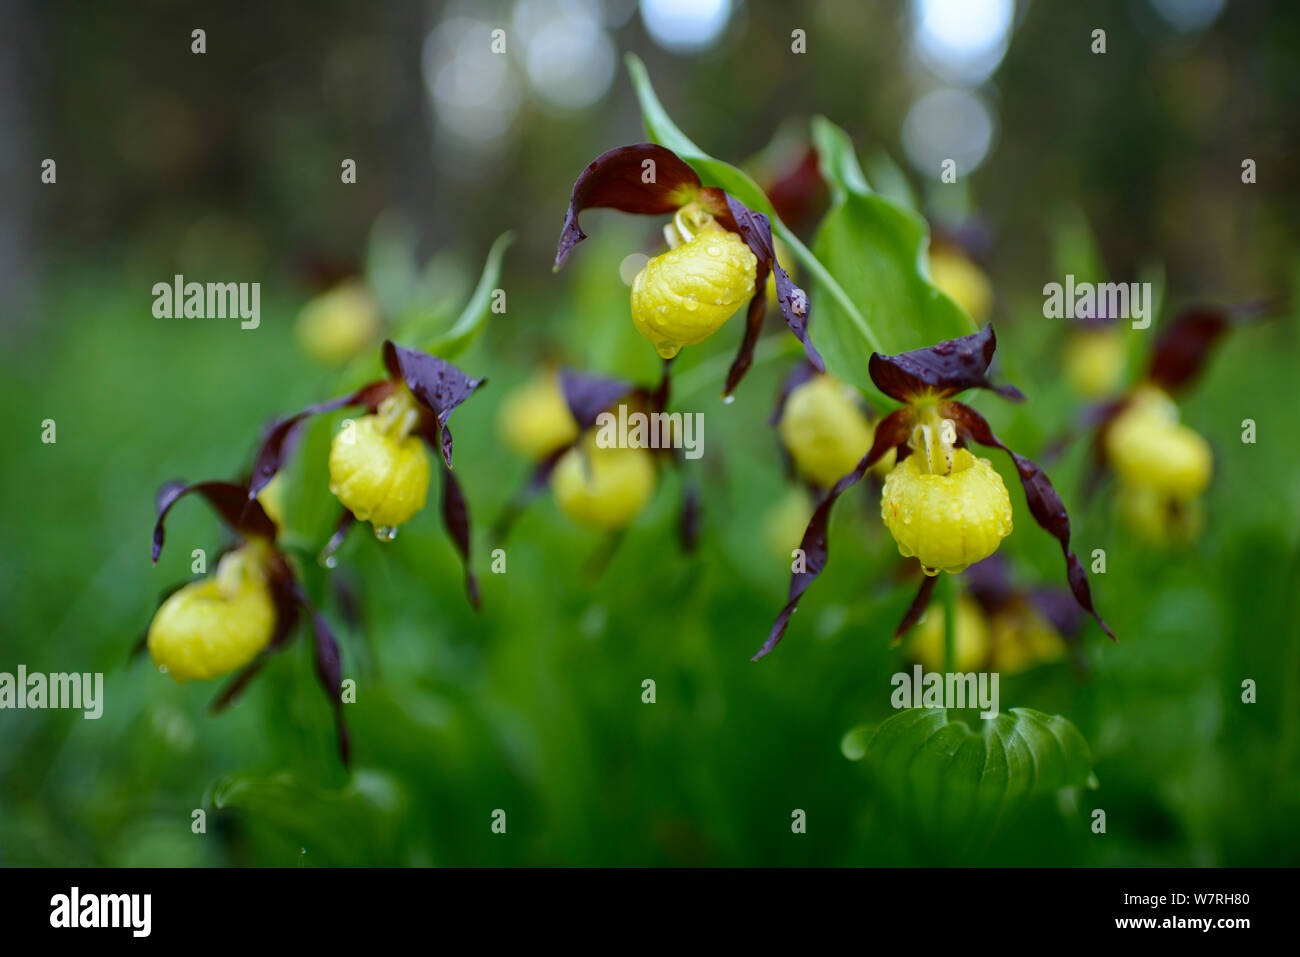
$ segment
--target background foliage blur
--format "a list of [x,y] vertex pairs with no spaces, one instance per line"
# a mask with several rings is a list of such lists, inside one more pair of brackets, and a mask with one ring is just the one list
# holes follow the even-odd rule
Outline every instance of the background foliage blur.
[[[647,379],[658,362],[628,320],[624,256],[658,251],[658,224],[596,212],[569,268],[552,276],[554,244],[573,177],[601,150],[645,138],[621,53],[641,54],[673,119],[706,150],[770,178],[799,160],[809,116],[823,113],[852,133],[873,186],[911,192],[938,230],[978,222],[1005,374],[1031,397],[1026,407],[978,401],[1012,446],[1036,455],[1080,407],[1058,373],[1065,323],[1041,318],[1042,287],[1067,273],[1159,282],[1162,319],[1189,300],[1231,303],[1295,292],[1300,9],[1285,2],[917,3],[575,0],[365,5],[326,1],[312,4],[8,3],[1,28],[3,400],[13,426],[0,479],[0,671],[105,671],[107,704],[99,722],[72,712],[0,712],[0,861],[9,864],[891,864],[951,862],[956,856],[899,826],[845,734],[889,717],[889,677],[906,658],[887,638],[911,595],[895,581],[900,562],[865,493],[835,516],[835,556],[777,654],[749,664],[783,598],[789,553],[757,544],[763,519],[786,489],[767,415],[783,364],[760,365],[726,407],[715,398],[738,332],[726,330],[680,362],[677,407],[705,411],[705,528],[698,555],[677,550],[672,476],[599,580],[582,569],[600,543],[541,500],[515,529],[506,576],[487,575],[487,527],[528,468],[501,449],[493,423],[500,398],[546,359]],[[1079,503],[1080,447],[1050,469],[1072,512],[1079,551],[1105,545],[1109,568],[1093,589],[1121,644],[1086,631],[1082,657],[1003,679],[1002,704],[1067,715],[1090,742],[1099,789],[1038,802],[980,852],[988,864],[1300,864],[1300,473],[1294,440],[1295,316],[1233,332],[1182,409],[1217,455],[1205,533],[1193,547],[1166,552],[1137,544],[1116,524],[1106,490],[1086,509]],[[457,364],[490,384],[456,414],[457,460],[476,520],[484,612],[465,607],[456,560],[430,507],[388,546],[355,534],[336,573],[356,592],[362,623],[348,627],[317,569],[310,582],[340,632],[359,701],[350,707],[356,774],[338,768],[328,714],[300,641],[274,661],[230,714],[204,714],[217,686],[179,686],[126,656],[165,587],[188,577],[190,547],[217,548],[221,533],[200,505],[177,509],[159,568],[147,561],[154,489],[165,479],[236,476],[267,419],[340,391],[338,374],[301,355],[292,322],[307,299],[346,276],[425,264],[430,323],[467,298],[494,236],[516,230],[502,280],[509,308]],[[155,320],[150,288],[178,272],[190,279],[262,282],[262,328],[246,333],[227,320]],[[332,424],[318,423],[298,453],[289,505],[295,538],[310,550],[329,533],[323,462]],[[1061,558],[1013,494],[1019,531],[1002,546],[1025,581],[1058,584]],[[940,186],[938,158],[956,155],[962,183]],[[191,835],[190,811],[208,808],[209,834]],[[57,185],[38,183],[42,158],[57,159]],[[1089,833],[1092,808],[1107,810],[1108,834]],[[1259,682],[1258,704],[1240,704],[1242,679]],[[1257,420],[1259,444],[1241,445],[1242,419]],[[58,421],[58,444],[39,443],[43,418]],[[791,809],[808,811],[808,834],[791,834]],[[342,159],[357,160],[357,185],[339,183]],[[493,809],[508,812],[508,836],[490,833]],[[207,30],[207,54],[189,53],[193,28]],[[1105,56],[1089,52],[1094,28],[1108,31]],[[790,53],[791,30],[807,31],[807,54]],[[657,680],[658,704],[641,704],[643,679]],[[1148,349],[1154,330],[1128,333],[1133,351]],[[1258,183],[1241,184],[1243,158],[1257,161]],[[488,49],[496,27],[506,29],[507,55]]]

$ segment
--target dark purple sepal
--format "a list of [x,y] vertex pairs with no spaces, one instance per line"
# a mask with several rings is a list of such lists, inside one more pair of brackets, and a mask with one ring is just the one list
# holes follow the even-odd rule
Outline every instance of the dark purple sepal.
[[993,433],[988,423],[978,412],[962,403],[951,402],[944,405],[944,415],[954,420],[958,433],[963,439],[1007,452],[1015,465],[1032,515],[1039,526],[1058,540],[1066,560],[1067,576],[1071,591],[1080,606],[1092,615],[1104,632],[1113,640],[1118,640],[1093,606],[1087,574],[1081,561],[1070,547],[1070,522],[1067,510],[1046,474],[1036,463],[1014,452]]
[[747,314],[746,328],[740,347],[727,376],[724,396],[730,396],[752,363],[752,354],[761,328],[766,306],[766,283],[769,273],[774,273],[778,306],[789,329],[803,346],[807,359],[818,372],[824,371],[824,362],[808,336],[809,300],[807,294],[794,283],[776,258],[770,219],[765,214],[752,211],[738,200],[728,194],[726,200],[728,215],[722,219],[723,225],[740,235],[758,259],[754,295]]
[[477,611],[480,607],[480,593],[479,586],[470,566],[471,522],[468,505],[460,485],[453,472],[444,466],[441,507],[444,526],[461,556],[465,572],[465,586],[469,602]]
[[258,502],[249,502],[243,486],[229,482],[213,481],[187,484],[181,480],[165,483],[158,491],[156,499],[157,518],[152,535],[152,562],[157,563],[164,543],[165,533],[164,527],[165,519],[171,508],[179,499],[193,492],[200,493],[230,528],[242,536],[257,535],[274,542],[277,528]]
[[893,633],[893,639],[895,643],[901,640],[904,635],[922,618],[929,604],[939,576],[923,575],[923,579],[914,598]]
[[986,324],[981,330],[970,335],[940,342],[935,345],[891,356],[873,353],[869,361],[869,374],[876,387],[889,396],[904,402],[926,394],[951,396],[971,388],[984,388],[1017,402],[1025,397],[1014,386],[993,384],[986,375],[996,349],[996,339],[991,324]]
[[324,402],[312,405],[293,415],[274,422],[267,431],[256,455],[249,481],[246,497],[250,503],[282,468],[291,448],[297,428],[308,418],[354,405],[363,405],[373,408],[393,390],[393,384],[386,379],[368,384],[349,394]]
[[851,473],[840,478],[814,511],[800,544],[804,557],[805,571],[792,573],[787,602],[777,616],[765,642],[750,661],[756,661],[770,653],[782,639],[802,595],[824,569],[828,558],[828,523],[833,506],[841,494],[861,480],[869,468],[891,449],[906,441],[910,425],[910,409],[903,408],[892,411],[876,427],[873,445]]
[[594,426],[599,415],[608,410],[619,400],[631,394],[636,389],[633,385],[624,381],[561,368],[558,374],[562,395],[581,433]]
[[422,405],[434,415],[439,439],[434,448],[439,448],[446,467],[452,468],[452,437],[446,423],[453,411],[485,382],[484,378],[471,378],[447,361],[427,353],[396,345],[390,340],[385,340],[383,347],[384,364],[391,376],[402,381]]
[[1154,384],[1167,391],[1176,391],[1189,385],[1201,372],[1213,348],[1231,325],[1231,318],[1226,310],[1212,306],[1199,306],[1185,310],[1160,334],[1153,351],[1147,377]]
[[298,603],[307,613],[313,636],[315,670],[318,680],[330,701],[334,715],[340,755],[343,765],[348,766],[350,759],[350,742],[343,715],[341,661],[341,653],[337,642],[324,618],[313,608],[301,587],[295,584],[293,594]]
[[[575,182],[557,248],[554,269],[559,271],[574,247],[587,237],[579,226],[578,215],[588,208],[613,208],[626,213],[660,215],[675,213],[700,186],[700,181],[693,169],[667,148],[653,144],[637,144],[613,149],[602,154],[589,164]],[[647,159],[653,162],[653,182],[645,182]]]

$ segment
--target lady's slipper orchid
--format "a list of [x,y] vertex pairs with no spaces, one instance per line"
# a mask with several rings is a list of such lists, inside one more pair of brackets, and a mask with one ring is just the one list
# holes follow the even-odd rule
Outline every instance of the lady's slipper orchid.
[[[517,396],[536,396],[540,401],[529,406],[511,399],[502,408],[501,431],[513,448],[533,452],[534,470],[495,526],[494,535],[501,542],[529,502],[549,486],[560,510],[577,523],[616,534],[630,524],[649,501],[657,484],[658,460],[667,457],[675,467],[682,463],[674,450],[632,447],[605,447],[597,443],[597,423],[603,414],[623,405],[651,414],[664,412],[669,397],[667,369],[659,385],[652,389],[623,381],[562,369],[549,371],[521,388]],[[698,499],[693,486],[685,487],[681,519],[682,541],[688,551],[693,550],[698,532]],[[524,422],[546,441],[525,442],[509,438],[520,432]]]
[[888,477],[882,497],[882,517],[904,556],[919,558],[926,575],[919,591],[895,634],[903,634],[925,611],[939,571],[957,572],[991,554],[1011,528],[1010,504],[1004,485],[987,461],[974,457],[966,446],[972,442],[1005,451],[1014,462],[1032,514],[1037,523],[1057,539],[1065,556],[1068,582],[1075,599],[1113,639],[1113,634],[1093,608],[1086,571],[1069,545],[1070,527],[1067,511],[1041,467],[1006,447],[979,413],[952,397],[970,388],[985,388],[1011,399],[1024,398],[1014,387],[992,385],[986,374],[997,344],[990,325],[974,334],[894,356],[872,354],[868,368],[872,381],[887,395],[905,403],[878,422],[871,448],[852,471],[839,479],[815,511],[802,540],[803,560],[793,573],[788,598],[755,660],[768,654],[782,638],[803,593],[824,568],[828,557],[827,530],[830,513],[836,500],[890,450],[896,450],[900,460]]
[[277,546],[277,527],[255,492],[250,497],[248,484],[210,481],[191,484],[176,481],[162,486],[157,497],[157,518],[152,535],[152,559],[156,565],[164,543],[166,518],[175,502],[191,493],[199,493],[240,540],[239,545],[223,554],[213,575],[174,590],[159,604],[143,642],[157,665],[179,682],[217,678],[239,670],[239,674],[211,705],[217,712],[233,701],[259,671],[270,654],[279,650],[293,634],[300,610],[306,611],[313,629],[316,675],[332,704],[342,759],[347,763],[350,746],[342,712],[340,651],[336,640],[322,617],[312,608],[287,556]]
[[728,373],[723,395],[729,397],[751,364],[766,309],[765,287],[770,272],[775,275],[778,304],[789,328],[803,345],[809,361],[822,372],[822,359],[807,337],[808,299],[777,261],[770,220],[716,187],[704,187],[695,171],[671,151],[651,143],[610,149],[587,166],[574,185],[556,255],[555,270],[561,268],[573,248],[586,237],[578,224],[578,215],[588,208],[607,207],[630,213],[673,216],[664,230],[670,250],[649,261],[633,282],[631,303],[634,325],[664,359],[672,359],[682,347],[707,340],[746,300],[750,301],[741,346]]
[[441,358],[385,341],[382,356],[389,377],[365,385],[347,395],[312,406],[273,425],[258,452],[248,493],[250,503],[281,469],[294,432],[309,417],[353,406],[365,408],[366,414],[346,424],[333,439],[329,458],[330,490],[345,508],[335,532],[321,556],[328,563],[355,521],[369,521],[380,540],[391,540],[399,527],[423,507],[429,483],[429,464],[421,444],[427,444],[443,467],[442,512],[444,524],[465,565],[466,590],[475,608],[479,600],[478,583],[469,567],[470,521],[467,503],[452,470],[452,437],[446,420],[486,380],[472,378]]
[[[772,419],[794,471],[814,489],[830,488],[842,476],[848,473],[871,448],[874,436],[874,425],[868,408],[857,390],[825,373],[819,373],[809,364],[801,362],[783,383]],[[872,467],[872,473],[883,477],[895,463],[892,450]]]
[[1118,500],[1122,516],[1141,536],[1157,543],[1187,542],[1195,538],[1203,522],[1203,507],[1199,499],[1211,480],[1214,459],[1209,445],[1198,433],[1181,423],[1173,396],[1185,389],[1200,373],[1214,346],[1234,323],[1258,315],[1263,308],[1251,306],[1236,311],[1214,307],[1195,307],[1182,312],[1158,338],[1143,379],[1118,399],[1100,403],[1087,410],[1083,419],[1094,429],[1088,485],[1092,489],[1107,470],[1120,478]]

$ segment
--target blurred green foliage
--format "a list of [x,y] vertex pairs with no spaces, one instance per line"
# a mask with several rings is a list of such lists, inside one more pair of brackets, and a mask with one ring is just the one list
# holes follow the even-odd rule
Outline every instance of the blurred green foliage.
[[[189,578],[190,549],[222,544],[216,520],[195,502],[176,509],[158,568],[147,559],[154,489],[167,478],[232,478],[245,468],[265,421],[341,391],[338,378],[297,353],[291,324],[306,295],[277,251],[323,244],[359,263],[384,191],[379,181],[341,210],[325,200],[327,174],[294,177],[293,164],[334,148],[328,124],[275,122],[270,151],[237,161],[255,186],[231,185],[206,164],[178,208],[150,199],[143,172],[115,194],[112,162],[94,187],[80,183],[46,245],[37,297],[0,357],[0,395],[12,422],[0,483],[0,671],[104,671],[106,706],[98,722],[69,711],[0,713],[0,863],[50,865],[928,864],[968,862],[959,849],[899,825],[900,809],[861,760],[860,736],[891,716],[889,678],[905,661],[888,637],[912,595],[896,578],[900,561],[866,489],[846,497],[832,522],[833,557],[774,655],[749,663],[785,594],[789,555],[759,546],[764,516],[787,488],[767,416],[787,360],[770,348],[727,406],[716,397],[739,332],[735,322],[678,362],[676,408],[705,411],[704,531],[699,552],[687,558],[676,546],[677,480],[670,475],[599,579],[582,570],[600,540],[570,525],[543,496],[514,529],[505,575],[489,574],[487,528],[529,469],[500,448],[493,421],[501,397],[547,359],[650,381],[659,364],[632,328],[618,265],[629,252],[655,248],[658,226],[595,213],[590,238],[559,278],[549,275],[550,251],[574,174],[598,151],[637,138],[629,85],[601,123],[526,116],[527,163],[476,191],[445,186],[428,328],[457,315],[495,235],[519,228],[501,280],[511,299],[456,363],[490,383],[455,414],[456,461],[474,513],[483,613],[465,605],[458,559],[429,507],[388,544],[354,533],[333,572],[359,595],[360,625],[348,626],[323,570],[303,561],[310,592],[337,629],[358,700],[346,708],[354,742],[354,773],[338,766],[330,718],[301,637],[279,655],[226,715],[205,713],[217,686],[179,685],[127,656],[166,587]],[[1081,506],[1082,443],[1048,468],[1072,513],[1077,550],[1107,549],[1107,574],[1094,578],[1095,599],[1122,642],[1085,631],[1082,670],[1062,663],[1003,678],[1001,705],[1066,716],[1087,741],[1098,786],[1038,798],[980,848],[979,862],[1003,865],[1300,865],[1300,472],[1294,416],[1299,327],[1293,307],[1280,319],[1233,332],[1181,409],[1216,450],[1206,530],[1194,546],[1166,552],[1137,544],[1116,521],[1108,491]],[[1104,80],[1068,82],[1061,37],[1083,14],[1031,12],[1003,69],[1004,145],[971,186],[978,205],[1005,223],[992,258],[1001,371],[1030,397],[1021,407],[985,395],[972,400],[1011,446],[1033,456],[1069,425],[1080,404],[1058,374],[1064,327],[1040,317],[1047,248],[1078,206],[1098,230],[1100,251],[1063,252],[1066,265],[1097,254],[1115,277],[1165,263],[1169,274],[1156,327],[1126,333],[1134,356],[1144,356],[1160,323],[1194,292],[1230,301],[1295,290],[1297,250],[1285,222],[1296,201],[1289,188],[1247,201],[1232,190],[1242,127],[1228,143],[1211,117],[1187,112],[1185,73],[1217,81],[1217,117],[1257,83],[1252,118],[1267,127],[1296,81],[1285,52],[1297,18],[1279,9],[1258,52],[1230,22],[1190,53],[1170,43],[1141,58],[1121,44]],[[878,85],[852,83],[865,54],[837,44],[786,73],[752,66],[789,36],[775,5],[753,4],[745,46],[672,71],[662,98],[703,147],[735,163],[763,144],[781,117],[822,113],[854,132],[861,156],[892,147],[899,102],[897,68],[879,67]],[[147,290],[181,266],[198,274],[243,263],[264,281],[260,330],[212,320],[155,320]],[[323,468],[336,416],[312,425],[289,473],[292,537],[308,558],[333,521]],[[1064,575],[1058,547],[1034,527],[1003,456],[994,458],[1012,492],[1017,531],[1001,546],[1026,584],[1059,584]],[[253,240],[176,245],[197,195],[215,215],[229,189],[246,199],[232,214]],[[816,15],[888,63],[894,48],[857,4],[825,4]],[[110,104],[101,103],[56,131],[71,150],[109,141]],[[72,242],[75,204],[97,191],[87,245]],[[94,64],[105,55],[79,22],[62,42]],[[1283,153],[1296,131],[1276,121],[1267,150]],[[1242,80],[1236,68],[1249,48],[1263,76]],[[57,444],[40,443],[41,420],[57,420]],[[1243,419],[1257,422],[1258,444],[1241,444]],[[1106,810],[1107,834],[1090,832],[1093,809]],[[193,810],[207,811],[207,834],[191,833]],[[1243,680],[1258,683],[1258,703],[1242,704]],[[793,810],[807,812],[807,834],[791,833]],[[507,834],[491,832],[493,810],[507,812]],[[656,704],[642,703],[643,680],[656,681]],[[358,112],[348,132],[371,129]]]

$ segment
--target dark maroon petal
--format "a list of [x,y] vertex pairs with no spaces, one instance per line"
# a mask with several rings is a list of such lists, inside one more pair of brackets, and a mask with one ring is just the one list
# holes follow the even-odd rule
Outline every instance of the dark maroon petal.
[[560,387],[566,403],[581,432],[592,427],[601,413],[606,411],[618,401],[632,393],[635,387],[624,381],[563,369],[559,373]]
[[922,575],[923,579],[915,596],[895,630],[893,637],[895,641],[901,639],[921,618],[929,604],[939,576]]
[[751,660],[755,661],[769,654],[784,637],[790,618],[797,609],[800,598],[825,567],[828,557],[827,529],[832,508],[841,494],[859,481],[870,467],[890,450],[906,440],[910,427],[910,409],[902,408],[891,412],[877,425],[872,447],[851,473],[841,478],[815,509],[800,544],[804,557],[805,571],[792,573],[787,602],[778,615],[765,642]]
[[552,472],[558,461],[573,445],[569,445],[554,452],[545,459],[536,464],[525,483],[511,499],[492,528],[492,540],[499,544],[504,544],[515,522],[531,502],[546,489]]
[[887,395],[903,401],[928,393],[950,396],[970,388],[987,388],[1008,399],[1021,400],[1024,396],[1012,386],[995,386],[987,377],[987,372],[995,352],[996,340],[991,324],[986,324],[980,331],[964,337],[943,341],[931,346],[892,356],[873,353],[869,361],[869,373],[876,386]]
[[[731,222],[723,218],[723,224],[740,235],[758,258],[754,298],[766,301],[765,287],[769,272],[774,272],[778,305],[788,327],[803,346],[807,359],[819,372],[824,371],[824,362],[808,336],[809,299],[806,293],[794,284],[776,258],[770,220],[765,214],[752,211],[733,196],[727,195],[726,200]],[[726,394],[730,394],[752,359],[746,352],[746,343],[751,354],[756,335],[755,323],[761,326],[763,310],[755,311],[752,304],[741,350],[733,364],[733,372],[741,365],[740,375],[729,374]]]
[[[668,214],[676,212],[701,185],[695,171],[671,151],[655,144],[638,144],[616,148],[602,154],[586,167],[575,183],[557,248],[554,270],[560,269],[573,248],[587,237],[578,224],[578,215],[586,209],[601,207],[637,214]],[[653,162],[653,182],[645,183],[647,159]]]
[[244,487],[235,483],[215,481],[187,484],[181,480],[163,484],[156,497],[157,518],[152,535],[152,562],[157,563],[163,546],[165,534],[164,527],[165,519],[171,508],[179,499],[193,492],[199,493],[212,507],[231,529],[242,535],[258,535],[274,542],[276,535],[276,528],[259,503],[248,501]]
[[732,395],[736,387],[752,365],[754,351],[761,333],[766,311],[766,295],[757,293],[752,296],[747,310],[745,326],[737,353],[728,371],[722,393],[724,399]]
[[295,584],[293,588],[295,599],[308,614],[313,636],[315,669],[318,680],[330,701],[334,714],[340,754],[343,764],[348,766],[350,758],[350,743],[343,715],[343,704],[341,696],[341,656],[338,644],[325,620],[311,605],[301,587]]
[[809,145],[798,164],[790,168],[765,190],[767,196],[780,220],[797,231],[824,202],[826,193],[825,184],[820,175],[820,157],[816,149]]
[[450,469],[444,467],[443,472],[442,514],[445,527],[462,558],[465,570],[465,586],[470,603],[477,610],[480,605],[479,586],[470,566],[471,524],[468,505],[458,481]]
[[383,348],[384,363],[390,374],[405,383],[417,400],[435,416],[439,442],[434,446],[441,449],[442,457],[448,468],[452,468],[452,437],[446,422],[454,410],[485,382],[484,378],[473,379],[445,360],[430,354],[396,345],[390,340],[385,340]]
[[1037,464],[1013,451],[995,436],[987,422],[978,412],[962,403],[950,402],[945,405],[944,414],[954,420],[959,434],[963,439],[1001,450],[1009,455],[1016,467],[1031,513],[1038,524],[1059,541],[1066,560],[1067,575],[1071,590],[1078,604],[1092,615],[1106,634],[1114,640],[1115,636],[1093,606],[1087,574],[1080,560],[1070,548],[1070,521],[1066,509],[1047,476]]
[[214,714],[219,714],[235,701],[246,689],[268,660],[266,656],[260,656],[247,666],[233,679],[227,685],[209,705],[209,711]]
[[343,544],[356,520],[354,514],[344,507],[341,511],[334,530],[326,544],[321,550],[318,556],[318,563],[325,566],[329,567],[335,554]]
[[255,459],[249,482],[246,498],[250,501],[270,482],[281,468],[288,455],[296,429],[308,418],[349,406],[358,405],[374,406],[394,388],[388,379],[370,383],[347,395],[307,407],[298,413],[277,421],[267,430]]
[[774,410],[769,420],[769,424],[775,427],[779,424],[783,416],[786,404],[791,394],[798,388],[812,379],[819,372],[810,363],[801,362],[790,371],[780,385]]
[[1154,348],[1147,379],[1169,392],[1185,387],[1198,376],[1214,346],[1231,325],[1231,318],[1226,310],[1212,306],[1199,306],[1184,311],[1160,335]]

